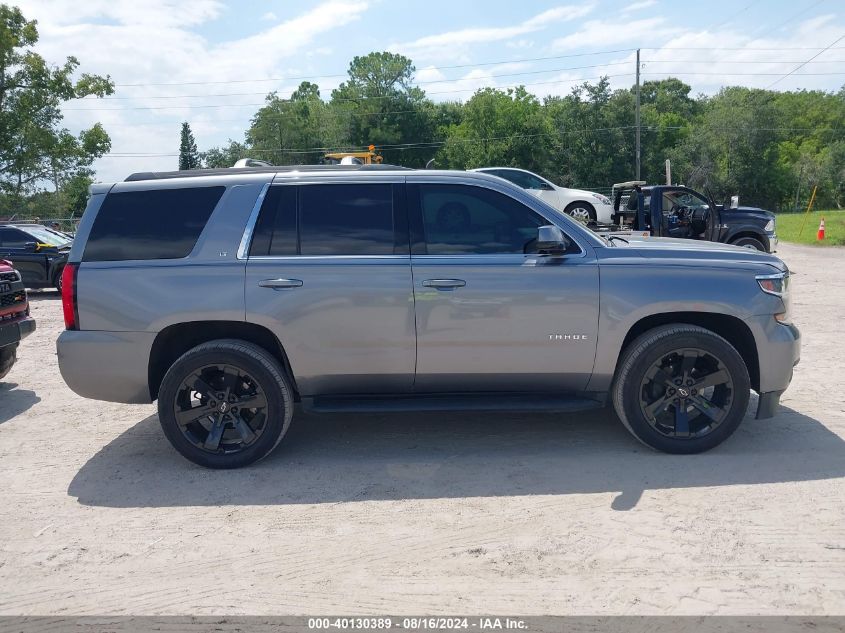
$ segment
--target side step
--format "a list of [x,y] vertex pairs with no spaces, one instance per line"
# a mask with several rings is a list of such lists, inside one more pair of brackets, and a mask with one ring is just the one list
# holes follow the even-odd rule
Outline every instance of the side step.
[[310,398],[302,398],[302,409],[311,413],[407,412],[422,411],[512,411],[575,412],[603,408],[605,404],[604,394],[592,393],[581,396],[567,396],[555,394],[516,394],[474,393],[472,394],[355,396],[322,396]]

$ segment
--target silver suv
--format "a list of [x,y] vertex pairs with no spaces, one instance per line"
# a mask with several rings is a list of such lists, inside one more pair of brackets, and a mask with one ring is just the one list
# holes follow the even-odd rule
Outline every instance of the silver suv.
[[622,423],[644,444],[671,453],[695,453],[714,447],[732,434],[745,415],[751,388],[760,394],[757,417],[771,417],[799,359],[799,332],[790,322],[789,271],[777,257],[727,245],[663,239],[604,239],[522,189],[491,175],[452,171],[418,171],[386,166],[255,168],[136,174],[115,185],[95,185],[70,254],[62,292],[67,330],[57,340],[61,374],[74,392],[89,398],[128,403],[157,402],[162,430],[182,456],[213,469],[244,466],[266,456],[285,437],[296,405],[313,412],[439,410],[545,410],[568,412],[613,404]]

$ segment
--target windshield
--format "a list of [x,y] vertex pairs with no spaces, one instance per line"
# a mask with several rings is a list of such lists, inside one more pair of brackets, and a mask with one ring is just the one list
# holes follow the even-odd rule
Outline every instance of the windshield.
[[64,237],[45,228],[39,227],[26,227],[24,230],[33,237],[35,237],[37,242],[59,247],[67,245],[72,241]]

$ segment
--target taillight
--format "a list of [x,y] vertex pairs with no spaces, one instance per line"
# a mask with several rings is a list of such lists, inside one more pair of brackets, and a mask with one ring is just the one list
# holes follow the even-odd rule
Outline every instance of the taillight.
[[77,286],[78,264],[67,264],[63,269],[61,282],[62,284],[62,303],[65,325],[67,330],[75,330],[79,329],[79,324],[77,302]]

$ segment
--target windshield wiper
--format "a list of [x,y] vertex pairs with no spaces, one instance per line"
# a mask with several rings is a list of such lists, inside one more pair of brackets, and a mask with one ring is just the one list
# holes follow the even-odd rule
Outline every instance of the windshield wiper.
[[612,240],[617,239],[627,244],[630,242],[626,239],[620,236],[614,235],[610,235],[605,239]]

